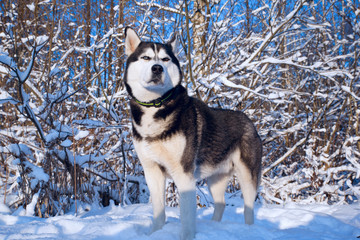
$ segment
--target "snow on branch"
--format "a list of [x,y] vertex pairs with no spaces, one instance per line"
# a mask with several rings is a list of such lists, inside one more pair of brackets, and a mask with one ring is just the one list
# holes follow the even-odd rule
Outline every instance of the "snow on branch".
[[163,10],[169,12],[177,14],[184,16],[186,15],[185,12],[182,11],[175,8],[173,8],[152,2],[151,3],[141,2],[135,1],[136,5],[143,7],[155,7],[159,9],[159,10]]
[[36,37],[35,44],[33,47],[30,62],[27,67],[25,71],[21,71],[17,66],[16,62],[10,57],[4,54],[0,54],[0,62],[10,69],[10,73],[12,77],[17,77],[21,84],[23,84],[28,78],[29,77],[33,67],[35,59],[40,50],[45,46],[48,41],[48,38],[44,36],[41,36],[37,38]]
[[266,36],[262,42],[262,44],[252,53],[250,57],[249,57],[238,67],[237,71],[235,71],[234,75],[239,72],[243,69],[248,67],[250,63],[251,62],[262,52],[277,34],[278,33],[283,29],[283,27],[290,23],[296,16],[299,11],[303,6],[306,1],[307,0],[301,0],[296,8],[286,16],[283,21],[276,26],[271,28],[269,33]]
[[292,147],[281,157],[274,162],[269,166],[264,169],[262,174],[264,175],[266,174],[272,169],[288,158],[289,156],[297,150],[297,148],[305,143],[307,139],[307,137],[300,139],[293,147]]
[[230,81],[225,78],[221,78],[221,80],[222,84],[223,84],[228,87],[235,88],[247,91],[252,93],[260,97],[267,99],[269,98],[269,96],[259,93],[258,92],[251,89],[242,85],[238,84],[236,84]]
[[5,91],[1,89],[0,90],[0,105],[5,103],[9,103],[14,104],[14,105],[19,103],[20,102],[15,99]]

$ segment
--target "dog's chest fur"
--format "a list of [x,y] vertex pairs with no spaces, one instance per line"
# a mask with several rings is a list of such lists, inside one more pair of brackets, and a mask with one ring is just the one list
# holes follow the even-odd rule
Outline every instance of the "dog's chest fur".
[[143,107],[142,110],[142,115],[140,121],[141,122],[134,122],[134,127],[139,134],[140,134],[142,138],[148,139],[153,138],[159,135],[168,129],[170,124],[171,124],[173,119],[173,115],[171,115],[164,119],[162,118],[157,118],[154,116],[158,113],[159,109],[154,107],[150,108]]
[[163,167],[167,174],[171,176],[178,171],[184,172],[180,163],[181,162],[186,145],[186,138],[183,134],[179,133],[174,135],[170,138],[165,140],[158,141],[144,141],[134,140],[134,144],[138,155],[141,160],[143,166],[150,165],[156,163]]
[[133,118],[133,131],[135,136],[134,141],[136,151],[140,158],[143,165],[150,164],[154,161],[165,168],[170,175],[175,169],[179,169],[180,164],[183,158],[185,149],[187,144],[187,139],[185,135],[182,131],[177,130],[171,131],[176,121],[176,111],[166,113],[162,113],[166,109],[162,108],[156,108],[152,107],[150,108],[137,106],[133,106],[132,110]]

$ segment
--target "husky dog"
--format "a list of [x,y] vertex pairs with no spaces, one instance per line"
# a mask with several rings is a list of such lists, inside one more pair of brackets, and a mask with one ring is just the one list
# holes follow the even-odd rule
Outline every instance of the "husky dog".
[[254,204],[260,179],[262,151],[262,143],[253,124],[245,114],[241,112],[211,108],[199,100],[188,96],[185,88],[181,85],[182,75],[179,62],[174,53],[176,42],[175,36],[166,44],[141,41],[136,32],[128,26],[125,30],[125,51],[128,57],[124,79],[126,88],[131,98],[130,103],[132,117],[134,142],[135,149],[143,167],[146,179],[150,192],[153,208],[153,223],[152,232],[160,229],[165,223],[165,179],[168,175],[173,179],[179,191],[180,199],[181,239],[186,240],[195,238],[196,206],[196,180],[206,178],[215,205],[212,220],[220,221],[224,212],[225,204],[224,194],[230,177],[235,173],[239,181],[244,199],[244,215],[246,224],[254,224]]

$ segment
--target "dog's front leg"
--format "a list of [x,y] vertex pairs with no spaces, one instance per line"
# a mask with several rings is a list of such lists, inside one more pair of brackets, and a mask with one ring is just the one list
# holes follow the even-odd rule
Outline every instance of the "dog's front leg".
[[143,165],[146,181],[150,192],[153,209],[153,220],[152,233],[162,228],[165,223],[165,175],[159,165],[155,163],[149,165]]
[[185,174],[180,174],[182,175],[174,177],[174,180],[179,192],[180,196],[180,216],[182,228],[181,233],[181,240],[191,240],[195,237],[196,229],[196,191],[195,186],[196,188],[196,182],[194,178]]

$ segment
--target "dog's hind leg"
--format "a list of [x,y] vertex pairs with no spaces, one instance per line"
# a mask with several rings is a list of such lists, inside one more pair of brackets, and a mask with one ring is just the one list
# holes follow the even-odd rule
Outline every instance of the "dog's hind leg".
[[208,178],[207,181],[212,197],[214,201],[214,213],[212,219],[212,220],[217,221],[221,221],[225,207],[225,196],[224,196],[226,188],[228,184],[228,175],[224,174],[217,174]]
[[257,176],[253,177],[251,172],[248,166],[244,163],[242,159],[236,161],[234,161],[233,160],[237,177],[240,184],[240,185],[244,200],[244,213],[245,223],[249,225],[253,224],[254,222],[254,204],[257,194]]
[[152,232],[156,231],[162,228],[165,223],[165,173],[158,164],[154,163],[150,164],[143,164],[144,171],[147,184],[150,191],[151,198],[153,209],[153,221]]

